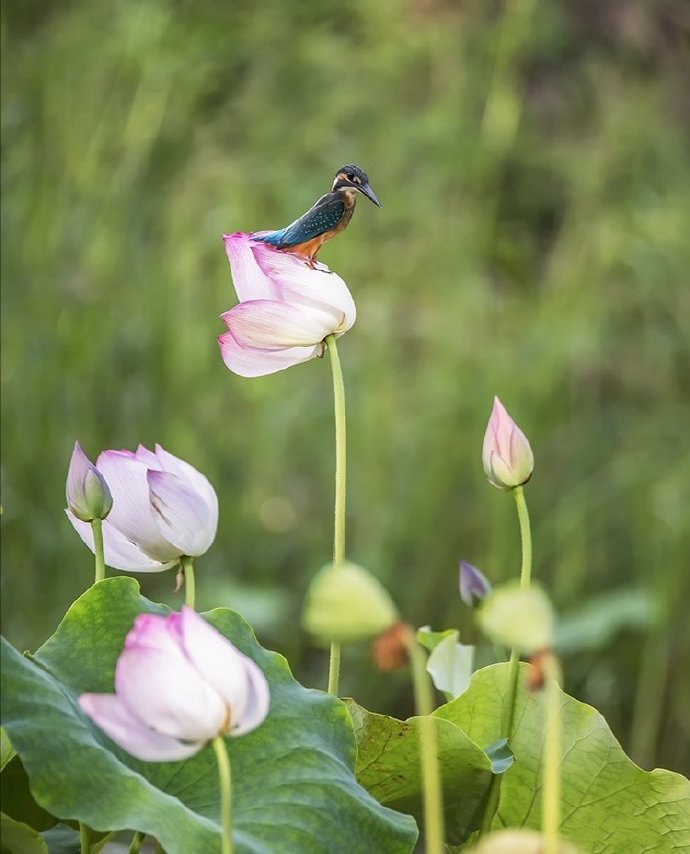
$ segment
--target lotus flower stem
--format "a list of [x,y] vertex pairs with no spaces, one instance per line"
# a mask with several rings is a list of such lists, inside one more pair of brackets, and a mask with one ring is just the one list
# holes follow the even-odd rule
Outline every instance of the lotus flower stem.
[[128,854],[139,854],[142,845],[146,835],[138,831],[134,835],[128,849]]
[[[532,562],[532,547],[530,521],[522,485],[511,490],[515,500],[518,516],[521,539],[521,551],[522,555],[520,579],[520,586],[527,589],[530,585]],[[516,649],[512,649],[510,658],[508,702],[506,706],[503,731],[503,736],[507,738],[511,737],[514,719],[519,671],[519,655]]]
[[97,583],[105,579],[104,546],[102,527],[102,520],[98,518],[94,518],[91,522],[91,526],[93,531],[94,543],[95,567],[95,576],[94,583]]
[[545,680],[545,729],[542,804],[542,830],[545,845],[544,850],[545,854],[557,854],[559,847],[558,831],[560,824],[561,781],[560,776],[561,744],[560,697],[559,684],[562,678],[558,659],[550,652],[544,656],[543,665]]
[[[325,340],[329,351],[333,377],[336,457],[333,565],[336,569],[342,565],[345,555],[345,517],[346,495],[346,424],[344,383],[341,366],[338,354],[335,335],[331,333]],[[330,648],[330,655],[328,685],[328,692],[337,696],[339,685],[340,659],[340,643],[332,642]]]
[[403,636],[405,646],[410,656],[414,688],[416,712],[418,716],[420,761],[422,775],[426,848],[427,854],[443,854],[445,843],[443,805],[439,762],[435,723],[431,716],[433,709],[433,693],[430,679],[426,669],[426,656],[411,629],[407,629]]
[[233,849],[232,838],[232,803],[231,780],[231,768],[226,745],[222,736],[216,736],[212,742],[217,761],[221,793],[221,810],[223,830],[222,854],[232,854]]
[[90,847],[90,835],[88,826],[82,822],[79,822],[80,853],[81,854],[88,854]]
[[195,607],[195,578],[192,558],[188,556],[182,556],[181,563],[184,577],[185,593],[185,604],[194,609]]
[[[530,522],[523,487],[517,486],[511,490],[515,501],[518,515],[521,539],[521,563],[520,586],[527,589],[530,585],[532,562],[532,546]],[[508,694],[503,716],[502,729],[502,737],[511,738],[513,728],[519,673],[519,655],[517,649],[512,649],[510,654],[508,682]],[[492,778],[482,821],[481,834],[488,833],[497,810],[500,796],[500,790],[502,775],[494,775]]]

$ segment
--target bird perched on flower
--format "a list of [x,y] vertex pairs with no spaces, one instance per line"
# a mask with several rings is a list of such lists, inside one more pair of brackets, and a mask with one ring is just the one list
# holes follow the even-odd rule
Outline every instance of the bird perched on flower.
[[323,244],[345,229],[349,223],[354,211],[358,191],[381,208],[381,204],[370,186],[367,174],[356,165],[346,164],[337,171],[331,190],[320,198],[309,210],[292,223],[282,229],[254,236],[254,240],[262,242],[305,259],[310,266],[315,267],[316,257]]

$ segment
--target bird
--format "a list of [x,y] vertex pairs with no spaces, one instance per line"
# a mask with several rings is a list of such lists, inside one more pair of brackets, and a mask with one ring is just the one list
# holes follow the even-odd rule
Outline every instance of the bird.
[[346,228],[353,214],[358,191],[380,208],[381,204],[370,185],[368,175],[359,166],[347,164],[337,170],[331,190],[316,201],[308,211],[284,228],[255,236],[254,240],[264,243],[278,250],[290,253],[304,259],[310,267],[317,268],[317,255],[324,243],[334,237]]

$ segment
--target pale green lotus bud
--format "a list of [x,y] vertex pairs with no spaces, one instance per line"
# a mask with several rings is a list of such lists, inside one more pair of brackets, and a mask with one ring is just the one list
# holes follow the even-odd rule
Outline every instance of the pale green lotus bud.
[[353,643],[379,635],[398,620],[398,612],[386,589],[367,569],[350,562],[345,562],[337,567],[327,564],[314,577],[307,592],[302,621],[303,627],[317,642],[327,646],[330,642]]
[[494,643],[515,648],[522,653],[530,655],[539,650],[551,647],[553,643],[554,615],[551,603],[545,592],[536,585],[526,588],[520,587],[516,581],[494,589],[487,597],[478,612],[479,623],[483,631]]
[[76,518],[84,522],[89,522],[95,519],[105,519],[111,510],[113,501],[109,488],[102,474],[85,455],[78,442],[76,442],[70,462],[66,484],[66,496],[68,508]]

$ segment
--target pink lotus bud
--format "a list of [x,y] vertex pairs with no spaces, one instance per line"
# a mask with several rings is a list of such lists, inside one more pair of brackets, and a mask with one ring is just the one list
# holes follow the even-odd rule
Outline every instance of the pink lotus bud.
[[534,467],[534,459],[528,440],[509,415],[499,399],[495,397],[483,444],[483,467],[490,482],[499,489],[512,489],[529,481]]
[[229,330],[218,337],[222,357],[227,367],[241,376],[250,377],[267,375],[324,354],[324,339],[332,333],[339,337],[354,324],[356,315],[354,301],[344,281],[336,274],[326,269],[315,269],[296,256],[253,241],[253,234],[235,233],[223,237],[235,287],[240,303],[221,316]]
[[491,590],[491,585],[481,571],[466,561],[460,560],[460,567],[459,578],[460,598],[470,607],[474,607],[480,603],[488,594]]
[[66,488],[66,497],[69,510],[73,513],[76,518],[86,523],[90,522],[94,519],[106,519],[112,507],[112,497],[104,477],[87,457],[81,448],[79,442],[75,443],[67,475]]
[[190,757],[217,735],[238,736],[257,728],[267,716],[270,702],[268,683],[260,668],[192,609],[185,606],[181,612],[164,617],[148,614],[138,616],[126,639],[115,669],[115,694],[82,694],[79,699],[80,707],[115,743],[134,756],[145,761],[174,761]]
[[[190,465],[156,445],[154,453],[140,445],[136,452],[107,450],[100,454],[97,461],[97,469],[107,480],[112,496],[112,510],[103,524],[105,562],[108,566],[126,571],[153,572],[173,567],[184,556],[196,557],[206,552],[215,538],[218,519],[218,503],[216,493],[207,479]],[[92,527],[81,521],[71,507],[66,511],[72,524],[89,548],[94,549]]]

